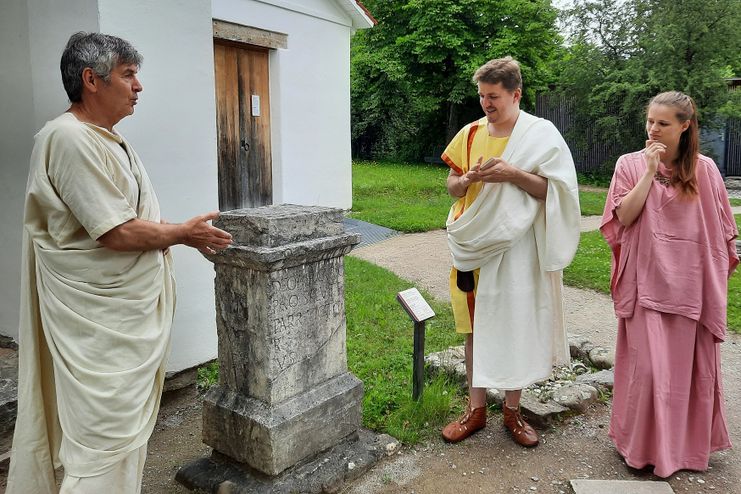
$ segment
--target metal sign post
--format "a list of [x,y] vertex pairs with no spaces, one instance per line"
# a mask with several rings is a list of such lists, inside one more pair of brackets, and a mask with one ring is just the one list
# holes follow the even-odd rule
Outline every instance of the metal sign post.
[[424,351],[425,329],[425,321],[435,316],[435,313],[416,288],[412,288],[398,293],[397,299],[410,317],[414,323],[413,366],[413,387],[412,396],[414,400],[418,400],[422,394],[424,385]]

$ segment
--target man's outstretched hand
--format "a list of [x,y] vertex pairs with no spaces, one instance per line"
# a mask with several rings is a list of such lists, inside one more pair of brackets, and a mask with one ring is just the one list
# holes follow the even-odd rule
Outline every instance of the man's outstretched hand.
[[213,226],[208,222],[215,219],[219,216],[219,212],[217,211],[194,217],[182,224],[185,231],[185,238],[182,243],[185,245],[198,249],[202,254],[214,254],[218,251],[227,248],[232,242],[232,235],[225,231]]

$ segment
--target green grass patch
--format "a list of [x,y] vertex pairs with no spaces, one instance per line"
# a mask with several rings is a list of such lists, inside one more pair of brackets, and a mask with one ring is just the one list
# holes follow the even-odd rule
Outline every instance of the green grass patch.
[[741,198],[729,198],[731,206],[741,206]]
[[449,172],[448,167],[426,164],[406,164],[359,161],[353,163],[353,204],[351,217],[403,232],[420,232],[443,228],[451,205],[455,201],[448,194],[446,188],[446,178]]
[[578,249],[572,264],[564,272],[564,283],[576,287],[593,289],[605,293],[610,293],[611,250],[599,231],[590,232],[582,232]]
[[612,178],[612,174],[596,173],[584,173],[578,172],[577,175],[578,183],[581,185],[585,185],[595,187],[608,188],[610,184]]
[[197,374],[196,383],[199,388],[203,389],[207,389],[218,383],[219,371],[218,361],[214,360],[201,366],[197,370]]
[[736,333],[741,333],[741,273],[738,269],[729,280],[728,295],[728,309],[727,307],[728,325],[729,331]]
[[583,191],[579,191],[580,205],[582,215],[602,215],[607,196],[607,192]]
[[[364,383],[363,420],[364,426],[389,433],[405,442],[412,443],[437,434],[447,420],[452,408],[459,408],[462,401],[458,386],[445,380],[436,380],[425,388],[422,402],[416,403],[411,399],[412,379],[413,323],[395,300],[396,293],[411,286],[409,282],[402,280],[389,271],[357,258],[347,257],[345,266],[348,367]],[[437,316],[426,323],[425,353],[442,350],[462,343],[462,336],[455,334],[452,312],[449,304],[440,303],[425,294]]]

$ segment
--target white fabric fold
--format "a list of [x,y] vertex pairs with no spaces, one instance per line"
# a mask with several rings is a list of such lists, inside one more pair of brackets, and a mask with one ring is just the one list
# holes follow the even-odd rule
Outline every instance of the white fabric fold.
[[[104,248],[96,239],[106,231],[134,217],[159,223],[160,212],[153,188],[136,154],[121,136],[76,120],[70,113],[49,122],[36,137],[28,186],[24,224],[21,316],[19,338],[19,406],[9,474],[8,494],[55,494],[54,468],[64,464],[66,474],[81,478],[98,476],[115,469],[120,462],[146,444],[155,424],[163,384],[175,303],[175,289],[170,256],[159,251],[137,252],[117,252]],[[115,492],[129,492],[118,486],[110,486]]]
[[541,202],[512,184],[486,184],[471,205],[456,219],[450,214],[447,222],[448,240],[455,268],[461,271],[480,269],[474,317],[474,331],[473,386],[478,387],[492,387],[500,389],[519,389],[549,376],[553,365],[569,363],[569,358],[565,327],[563,320],[561,272],[572,260],[579,242],[580,214],[576,176],[572,157],[564,140],[552,123],[521,111],[502,157],[513,166],[548,179],[547,198]]

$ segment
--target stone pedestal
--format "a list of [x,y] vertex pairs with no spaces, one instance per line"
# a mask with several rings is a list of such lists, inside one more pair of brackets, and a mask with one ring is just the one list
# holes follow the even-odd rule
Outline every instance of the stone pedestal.
[[[320,453],[344,442],[357,440],[361,417],[362,383],[347,370],[343,258],[359,240],[358,235],[345,233],[341,211],[327,208],[280,205],[222,213],[215,225],[233,234],[234,246],[208,258],[214,262],[216,271],[216,301],[220,372],[220,383],[207,392],[203,405],[203,441],[217,451],[220,463],[226,457],[241,464],[241,469],[273,477],[301,462],[307,462]],[[183,478],[185,469],[178,473],[178,480],[190,487],[205,488]]]

